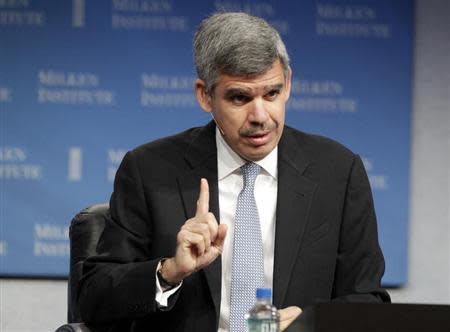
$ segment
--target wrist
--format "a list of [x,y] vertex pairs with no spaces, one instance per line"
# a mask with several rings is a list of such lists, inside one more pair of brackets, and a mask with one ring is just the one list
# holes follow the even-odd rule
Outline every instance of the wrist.
[[161,286],[164,288],[172,288],[178,286],[183,279],[182,277],[177,277],[175,273],[171,272],[173,271],[173,263],[171,259],[162,259],[160,262],[160,266],[158,270],[157,271],[157,276]]

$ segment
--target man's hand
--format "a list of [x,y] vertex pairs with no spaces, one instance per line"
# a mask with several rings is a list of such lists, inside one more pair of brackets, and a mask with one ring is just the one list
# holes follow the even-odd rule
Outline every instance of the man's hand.
[[295,306],[291,306],[286,308],[278,310],[280,314],[280,330],[283,331],[300,315],[302,311],[299,307]]
[[160,271],[164,279],[171,283],[178,283],[186,277],[195,272],[209,265],[222,253],[224,240],[227,232],[227,226],[223,224],[219,225],[214,215],[209,212],[209,188],[207,180],[202,178],[201,180],[199,197],[197,203],[196,213],[194,217],[186,221],[177,235],[177,244],[175,256],[164,261],[164,263]]

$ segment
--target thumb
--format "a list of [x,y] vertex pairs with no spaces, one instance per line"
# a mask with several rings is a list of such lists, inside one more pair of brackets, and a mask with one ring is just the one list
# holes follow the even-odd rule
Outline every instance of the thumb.
[[300,315],[302,311],[299,307],[295,306],[290,306],[279,310],[280,316],[280,330],[283,331]]
[[225,240],[228,228],[226,224],[219,224],[217,231],[217,235],[215,240],[213,244],[222,254],[223,249],[224,241]]

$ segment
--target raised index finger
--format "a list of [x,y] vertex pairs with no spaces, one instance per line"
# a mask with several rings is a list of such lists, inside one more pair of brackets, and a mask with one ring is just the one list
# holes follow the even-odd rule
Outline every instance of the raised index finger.
[[204,178],[202,178],[200,184],[200,190],[198,199],[197,203],[196,216],[207,214],[209,211],[209,188],[208,181]]

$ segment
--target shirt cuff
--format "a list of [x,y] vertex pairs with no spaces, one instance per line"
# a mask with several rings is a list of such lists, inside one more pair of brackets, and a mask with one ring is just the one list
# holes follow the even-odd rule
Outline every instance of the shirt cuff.
[[184,282],[182,280],[179,284],[179,285],[175,286],[175,287],[168,290],[164,291],[160,284],[159,279],[157,275],[157,271],[161,268],[161,261],[160,261],[155,272],[156,288],[156,292],[155,299],[159,306],[165,308],[168,306],[168,301],[171,295],[172,295],[177,292]]

